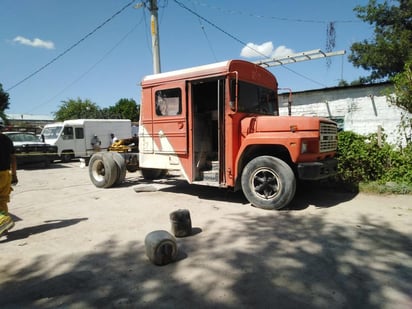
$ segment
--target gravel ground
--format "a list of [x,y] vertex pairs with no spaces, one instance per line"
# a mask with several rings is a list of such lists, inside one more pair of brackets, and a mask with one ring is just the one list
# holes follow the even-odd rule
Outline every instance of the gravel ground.
[[[339,192],[319,187],[302,187],[289,209],[279,211],[267,211],[251,207],[241,193],[232,193],[227,190],[189,185],[175,174],[151,184],[144,182],[139,173],[128,173],[125,182],[119,187],[104,190],[94,187],[89,179],[87,168],[80,168],[79,161],[66,164],[54,164],[49,170],[32,167],[18,170],[19,183],[14,189],[9,209],[17,224],[7,237],[0,237],[1,254],[0,265],[0,308],[270,308],[412,308],[412,196],[380,196]],[[176,239],[178,250],[177,261],[163,266],[153,265],[146,256],[144,240],[147,234],[155,230],[171,231],[170,213],[179,209],[189,209],[194,230],[191,236]],[[143,186],[146,192],[134,192]]]

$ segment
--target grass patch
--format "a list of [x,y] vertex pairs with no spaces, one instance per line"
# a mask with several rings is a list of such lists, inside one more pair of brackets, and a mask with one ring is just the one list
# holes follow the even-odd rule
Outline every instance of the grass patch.
[[373,182],[369,182],[367,183],[360,183],[359,186],[359,191],[361,192],[379,194],[408,194],[406,195],[412,194],[412,184],[400,183],[389,182],[385,183]]

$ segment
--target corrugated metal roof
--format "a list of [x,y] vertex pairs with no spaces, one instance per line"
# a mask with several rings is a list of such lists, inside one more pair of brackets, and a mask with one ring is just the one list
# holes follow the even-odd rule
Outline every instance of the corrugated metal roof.
[[50,115],[43,115],[25,114],[6,114],[7,119],[12,120],[19,120],[38,121],[54,121],[54,117]]

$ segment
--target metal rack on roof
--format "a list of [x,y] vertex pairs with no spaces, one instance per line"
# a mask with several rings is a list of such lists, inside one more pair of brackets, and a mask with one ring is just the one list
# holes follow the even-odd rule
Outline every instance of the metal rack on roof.
[[313,60],[341,55],[344,55],[347,51],[343,50],[331,52],[324,52],[319,49],[315,49],[317,50],[312,50],[293,54],[281,57],[269,58],[263,60],[255,61],[254,63],[264,67],[268,67],[284,65],[299,62]]

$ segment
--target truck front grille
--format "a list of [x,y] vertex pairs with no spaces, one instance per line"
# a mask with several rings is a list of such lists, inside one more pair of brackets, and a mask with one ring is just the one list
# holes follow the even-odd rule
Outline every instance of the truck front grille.
[[337,125],[335,124],[321,122],[320,125],[320,153],[325,152],[336,151],[337,149]]

